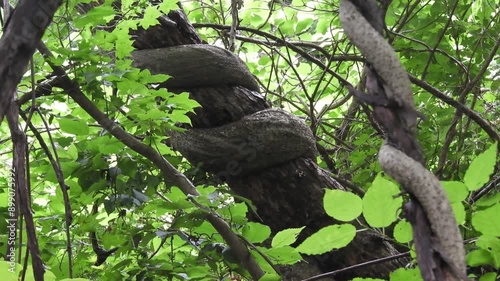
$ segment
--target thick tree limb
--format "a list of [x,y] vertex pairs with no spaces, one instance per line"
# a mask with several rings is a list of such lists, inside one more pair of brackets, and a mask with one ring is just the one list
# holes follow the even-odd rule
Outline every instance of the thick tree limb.
[[14,92],[24,73],[28,63],[32,56],[45,30],[52,20],[54,14],[63,1],[59,0],[50,0],[46,1],[40,0],[21,0],[14,10],[10,17],[0,42],[0,82],[0,122],[2,121],[12,98]]
[[[362,2],[355,0],[341,0],[340,17],[344,29],[348,37],[361,51],[367,59],[367,72],[366,87],[372,98],[365,100],[374,107],[374,118],[383,128],[386,134],[386,141],[379,153],[379,161],[383,170],[402,185],[405,190],[410,193],[411,200],[417,200],[408,204],[406,214],[414,230],[414,237],[417,253],[417,258],[424,280],[428,281],[449,280],[468,280],[466,275],[465,256],[462,238],[458,229],[454,214],[446,195],[437,178],[425,168],[422,152],[415,138],[416,130],[416,117],[408,75],[396,56],[393,49],[373,26],[378,26],[367,22],[373,17],[365,17],[367,2]],[[373,97],[378,98],[377,102],[372,101]],[[396,101],[396,106],[389,101]]]
[[14,101],[10,107],[7,113],[7,117],[8,123],[11,133],[14,146],[13,153],[13,171],[15,178],[16,198],[18,198],[20,202],[14,202],[24,217],[26,222],[26,229],[29,253],[32,255],[32,262],[33,274],[36,281],[43,281],[45,271],[41,257],[37,239],[36,236],[36,229],[33,217],[33,213],[27,184],[26,165],[26,155],[27,141],[26,136],[19,126],[18,115],[19,117],[19,110]]

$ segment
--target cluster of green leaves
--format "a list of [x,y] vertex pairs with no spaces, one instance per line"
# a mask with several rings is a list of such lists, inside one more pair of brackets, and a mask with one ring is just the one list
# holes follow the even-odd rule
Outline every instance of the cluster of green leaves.
[[[203,220],[204,214],[187,201],[184,194],[162,180],[157,168],[102,129],[83,109],[60,90],[55,89],[52,94],[35,100],[41,114],[34,114],[31,121],[40,131],[58,161],[66,184],[69,188],[70,202],[66,202],[58,183],[54,169],[32,134],[28,131],[28,137],[34,148],[30,150],[30,179],[32,183],[32,198],[42,259],[47,267],[46,280],[62,280],[68,277],[70,264],[73,276],[96,280],[146,279],[161,276],[180,279],[199,276],[213,279],[228,272],[221,260],[210,264],[198,249],[206,243],[222,243],[222,239]],[[93,103],[126,131],[153,147],[175,165],[180,165],[182,159],[165,144],[165,130],[179,130],[176,123],[190,123],[186,115],[199,105],[185,93],[175,95],[154,86],[170,78],[166,75],[152,75],[149,71],[133,68],[130,53],[133,49],[130,31],[140,27],[145,28],[158,23],[157,16],[177,7],[171,0],[153,8],[147,2],[122,1],[119,10],[109,0],[83,14],[76,13],[85,3],[81,1],[69,1],[46,33],[44,40],[55,56],[52,62],[63,67]],[[92,266],[96,260],[89,237],[89,232],[95,232],[102,249],[120,248],[109,262],[101,266]],[[34,56],[35,81],[44,82],[51,78],[51,71],[39,53]],[[65,204],[70,204],[72,213],[70,244],[72,256],[68,255],[67,248]],[[20,265],[15,273],[9,271],[11,265],[2,262],[2,278],[17,281]],[[2,189],[0,211],[7,218],[7,190]],[[28,74],[19,86],[20,91],[28,92],[32,89],[31,80]],[[1,169],[2,187],[11,184],[10,171]],[[0,221],[1,241],[6,241],[7,221]],[[212,205],[219,207],[226,205],[222,194]],[[5,121],[0,129],[2,136],[8,136],[8,128]],[[25,280],[34,280],[29,269]],[[7,244],[2,243],[0,250],[5,253]],[[2,150],[2,155],[9,152],[7,144]],[[7,163],[11,160],[8,155],[1,159]],[[214,192],[212,187],[200,191]],[[118,16],[122,20],[111,23]],[[114,28],[103,28],[106,24]]]
[[[497,144],[492,144],[489,149],[475,158],[465,173],[463,181],[441,181],[454,211],[457,222],[466,229],[463,237],[472,242],[466,244],[467,252],[467,265],[471,267],[490,266],[494,269],[490,272],[483,273],[479,276],[472,276],[476,279],[483,281],[496,280],[496,272],[500,267],[499,259],[500,247],[500,218],[495,215],[499,210],[500,197],[498,193],[493,196],[482,198],[473,205],[467,200],[476,191],[488,182],[496,164]],[[393,227],[393,234],[387,238],[395,241],[410,248],[412,239],[412,231],[410,223],[405,219],[400,219],[400,212],[402,208],[402,199],[399,188],[393,183],[379,174],[375,179],[363,198],[352,193],[338,190],[327,190],[324,199],[325,209],[329,215],[340,221],[351,221],[362,214],[365,222],[372,228],[387,228],[397,222]],[[417,281],[422,280],[417,268],[411,269],[398,269],[391,274],[390,280],[412,280]],[[339,240],[343,242],[344,237],[352,235],[348,230],[327,245],[335,245]],[[322,234],[318,241],[328,239],[328,235]],[[322,245],[320,251],[328,250]],[[356,280],[375,280],[357,278]]]

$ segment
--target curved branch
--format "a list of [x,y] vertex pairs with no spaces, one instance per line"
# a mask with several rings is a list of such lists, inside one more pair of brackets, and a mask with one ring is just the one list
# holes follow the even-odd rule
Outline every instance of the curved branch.
[[[89,100],[81,90],[79,86],[75,81],[70,79],[62,67],[56,65],[51,62],[52,54],[43,43],[39,43],[38,48],[56,75],[62,79],[61,86],[69,96],[70,96],[95,120],[112,135],[123,143],[132,150],[145,157],[156,165],[161,171],[166,180],[169,180],[179,187],[186,195],[195,197],[200,195],[191,181],[190,181],[160,154],[151,147],[144,144],[130,135],[110,119]],[[231,229],[229,225],[220,217],[210,213],[206,215],[208,220],[220,234],[226,242],[234,251],[238,259],[249,272],[254,279],[258,280],[264,273],[254,258],[240,239]]]
[[500,141],[500,137],[498,133],[489,123],[476,112],[471,109],[465,105],[461,103],[446,95],[426,82],[423,81],[411,75],[409,75],[411,82],[418,86],[427,91],[434,96],[438,98],[444,102],[460,110],[467,116],[477,123],[488,135],[492,140],[496,141]]
[[40,0],[21,0],[16,7],[10,16],[8,21],[4,27],[4,32],[0,41],[0,81],[3,81],[0,85],[0,123],[3,119],[3,117],[6,113],[16,87],[20,81],[31,58],[45,30],[50,23],[58,7],[62,4],[61,0],[44,1]]
[[[442,280],[450,281],[457,280],[467,280],[463,243],[454,214],[445,192],[436,176],[424,167],[423,154],[416,139],[415,116],[411,111],[414,110],[413,95],[407,73],[397,58],[393,49],[384,39],[374,23],[369,21],[377,13],[365,8],[372,5],[360,0],[342,0],[340,8],[340,19],[346,34],[367,58],[367,72],[366,87],[370,95],[365,95],[353,89],[349,89],[358,99],[369,102],[374,108],[374,119],[382,126],[386,133],[386,140],[379,152],[378,158],[383,171],[400,183],[410,195],[411,202],[406,205],[406,215],[413,228],[413,236],[417,254],[417,259],[423,277],[425,281]],[[366,15],[372,13],[371,17]]]

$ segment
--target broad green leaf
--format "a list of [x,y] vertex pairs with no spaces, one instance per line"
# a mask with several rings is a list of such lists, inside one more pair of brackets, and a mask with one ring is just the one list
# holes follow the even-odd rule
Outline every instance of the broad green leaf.
[[492,236],[488,236],[482,235],[484,236],[480,236],[476,242],[476,245],[481,248],[489,252],[490,252],[491,256],[492,256],[494,264],[493,264],[496,268],[500,268],[500,238]]
[[285,246],[281,247],[274,248],[268,249],[261,249],[262,252],[270,259],[276,264],[290,264],[288,265],[294,264],[301,260],[302,260],[302,256],[300,255],[296,249],[290,246]]
[[447,195],[451,203],[460,202],[466,199],[469,193],[467,187],[464,183],[457,181],[441,181],[441,183],[446,192]]
[[[54,281],[58,280],[57,276],[53,273],[52,272],[52,271],[46,269],[44,274],[43,275],[44,280],[47,281]],[[86,281],[90,281],[91,280],[87,279],[81,278]],[[73,280],[75,280],[74,278]]]
[[243,236],[250,242],[253,243],[258,243],[262,242],[268,238],[270,236],[271,232],[270,228],[268,226],[258,223],[252,222],[248,222],[243,228],[242,232]]
[[419,268],[418,267],[416,268],[407,269],[405,268],[399,268],[394,271],[390,273],[390,281],[423,281],[422,277],[421,276]]
[[460,202],[456,202],[451,204],[456,220],[459,225],[463,225],[465,223],[466,215],[464,204]]
[[100,6],[96,6],[88,12],[83,14],[73,22],[73,25],[78,28],[82,28],[89,24],[96,26],[101,24],[105,24],[111,20],[116,13],[111,6],[104,5]]
[[[152,83],[162,83],[172,76],[170,76],[166,74],[151,74],[151,72],[150,71],[146,69],[139,72],[139,77],[138,79],[143,83],[149,84]],[[156,94],[159,92],[163,92],[167,93],[169,92],[165,89],[163,88],[155,90],[151,90],[152,93]],[[171,92],[169,95],[172,96]]]
[[469,167],[464,176],[464,182],[470,191],[473,191],[478,189],[488,182],[491,174],[493,173],[494,167],[496,163],[497,145],[498,144],[494,143],[485,151],[477,156],[471,163]]
[[162,1],[161,4],[158,5],[158,9],[165,14],[167,14],[172,10],[176,10],[179,8],[176,1]]
[[338,249],[346,246],[352,241],[356,234],[356,228],[349,224],[344,224],[340,225],[331,225],[323,228],[313,234],[305,240],[302,244],[297,247],[297,249],[300,253],[312,255],[325,253],[334,249]]
[[9,281],[17,281],[18,279],[18,275],[21,271],[23,267],[15,262],[3,261],[4,260],[0,261],[0,276],[2,276],[2,280]]
[[246,224],[248,220],[247,219],[246,215],[248,211],[248,207],[247,204],[243,203],[234,203],[236,204],[229,205],[218,210],[218,213],[227,218],[230,218],[231,221],[237,224],[241,224],[242,225]]
[[393,233],[395,240],[401,243],[406,243],[410,242],[413,238],[412,227],[410,223],[406,220],[401,220],[395,225],[394,229],[394,233]]
[[72,134],[79,136],[85,135],[89,133],[89,128],[85,121],[81,120],[61,119],[58,120],[60,128],[63,132],[64,132]]
[[[177,122],[187,124],[191,124],[191,122],[190,118],[183,113],[182,113],[175,111],[173,113],[169,114],[169,118],[173,121],[170,122]],[[162,114],[164,114],[163,112]]]
[[192,111],[192,109],[202,106],[195,100],[189,98],[189,94],[187,93],[180,93],[182,94],[175,95],[169,98],[167,102],[175,104],[176,106],[186,110],[187,111]]
[[478,249],[470,252],[466,255],[466,261],[468,266],[474,267],[486,265],[493,265],[493,258],[490,252],[486,250],[482,249]]
[[373,227],[386,227],[392,224],[397,218],[401,210],[402,202],[402,197],[399,196],[400,192],[399,188],[393,183],[385,179],[380,175],[378,175],[371,186],[366,193],[363,199],[363,215],[368,223]]
[[159,24],[158,19],[161,15],[160,11],[155,7],[153,6],[149,6],[145,9],[143,18],[140,21],[140,26],[146,29],[150,27]]
[[497,280],[497,273],[493,272],[490,272],[486,273],[480,277],[478,281],[493,281]]
[[273,248],[281,247],[283,246],[287,246],[295,242],[299,233],[305,228],[303,227],[299,228],[292,228],[283,230],[277,233],[274,237],[271,244]]
[[118,153],[123,149],[125,148],[125,145],[119,140],[113,137],[107,136],[106,136],[99,138],[95,139],[95,141],[99,142],[100,145],[98,146],[99,152],[103,153],[104,154],[113,154]]
[[308,28],[311,27],[313,20],[312,18],[307,18],[298,22],[296,26],[296,32],[299,33]]
[[500,203],[500,193],[496,193],[495,195],[482,197],[481,199],[477,201],[475,205],[479,207],[488,207]]
[[14,203],[14,189],[9,189],[9,191],[10,193],[6,192],[0,193],[0,208],[5,208],[9,207],[10,204],[11,210],[15,210]]
[[323,202],[326,213],[330,216],[340,221],[344,221],[345,222],[350,221],[356,218],[361,214],[363,206],[361,198],[353,193],[339,190],[333,190],[327,189],[325,191],[324,200]]
[[[47,281],[55,281],[59,279],[49,270],[46,270],[44,274],[44,280]],[[35,280],[32,269],[26,272],[26,275],[25,280]],[[90,281],[91,280],[81,278],[77,278],[75,279],[65,279],[68,280],[86,281]],[[19,280],[21,280],[20,278]],[[3,281],[3,278],[2,279]]]
[[496,204],[486,209],[478,211],[472,214],[472,220],[471,218],[472,225],[475,229],[485,235],[500,236],[500,204]]

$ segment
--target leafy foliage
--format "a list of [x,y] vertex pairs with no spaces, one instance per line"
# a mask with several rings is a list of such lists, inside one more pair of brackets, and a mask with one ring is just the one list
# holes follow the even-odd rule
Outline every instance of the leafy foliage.
[[[344,223],[331,225],[297,242],[303,227],[287,229],[273,234],[268,226],[248,221],[247,216],[254,214],[253,206],[236,199],[226,185],[207,179],[168,146],[166,130],[179,130],[178,123],[189,123],[188,115],[199,105],[185,93],[173,94],[156,86],[170,77],[134,68],[130,56],[133,40],[130,31],[157,25],[158,16],[176,8],[174,1],[164,1],[157,6],[145,1],[122,1],[119,7],[107,0],[93,8],[74,0],[67,3],[45,35],[44,41],[56,57],[51,62],[64,67],[93,103],[126,131],[155,149],[196,184],[201,196],[196,201],[207,208],[200,208],[169,182],[162,180],[158,168],[111,136],[56,86],[51,94],[34,99],[34,108],[24,99],[21,109],[27,112],[42,139],[37,139],[33,130],[28,130],[32,208],[35,214],[42,259],[47,266],[46,280],[159,280],[228,280],[249,275],[236,263],[222,237],[205,219],[206,211],[216,212],[228,222],[234,232],[247,241],[252,253],[268,273],[260,280],[280,280],[267,261],[277,264],[295,264],[303,258],[298,254],[318,254],[344,247],[361,231],[347,222],[358,220],[403,249],[411,250],[411,226],[400,215],[404,197],[397,186],[382,175],[375,154],[383,141],[358,103],[346,96],[347,92],[327,69],[355,84],[362,79],[362,60],[343,35],[336,12],[338,1],[245,1],[239,13],[240,26],[247,28],[238,32],[236,51],[264,86],[266,95],[272,104],[305,118],[325,151],[318,160],[320,165],[364,193],[326,190],[323,202],[327,215]],[[500,83],[498,59],[499,12],[493,1],[455,2],[412,2],[396,0],[391,3],[386,15],[389,37],[408,72],[419,82],[424,82],[488,120],[488,125],[498,132],[500,116]],[[467,242],[467,260],[472,275],[482,281],[495,280],[500,266],[500,195],[498,191],[498,145],[471,116],[433,95],[431,88],[414,83],[417,108],[427,117],[419,125],[419,138],[430,168],[441,178]],[[182,6],[206,42],[229,48],[229,39],[223,31],[231,20],[228,1],[208,5],[202,1],[186,1]],[[12,139],[5,121],[0,127],[0,160],[5,166],[0,173],[0,214],[8,218]],[[17,89],[29,98],[39,82],[51,83],[53,76],[43,57],[37,52],[33,58],[34,72],[28,73]],[[6,280],[17,280],[21,270],[22,256],[16,256],[14,274],[11,262],[0,262],[0,276]],[[101,265],[96,265],[96,255],[91,246],[90,232],[95,232],[100,248],[118,250]],[[391,273],[390,280],[421,280],[418,268],[401,268]],[[69,202],[65,200],[56,172],[62,171],[64,183],[69,187]],[[8,221],[0,220],[0,241],[8,241]],[[72,222],[69,227],[65,219],[65,207],[68,203],[71,208]],[[48,159],[49,154],[58,160],[55,168]],[[5,253],[9,244],[1,242],[0,252]],[[33,280],[32,271],[27,269],[25,280]],[[69,243],[66,234],[66,226],[71,232]],[[70,264],[74,279],[68,279]]]

